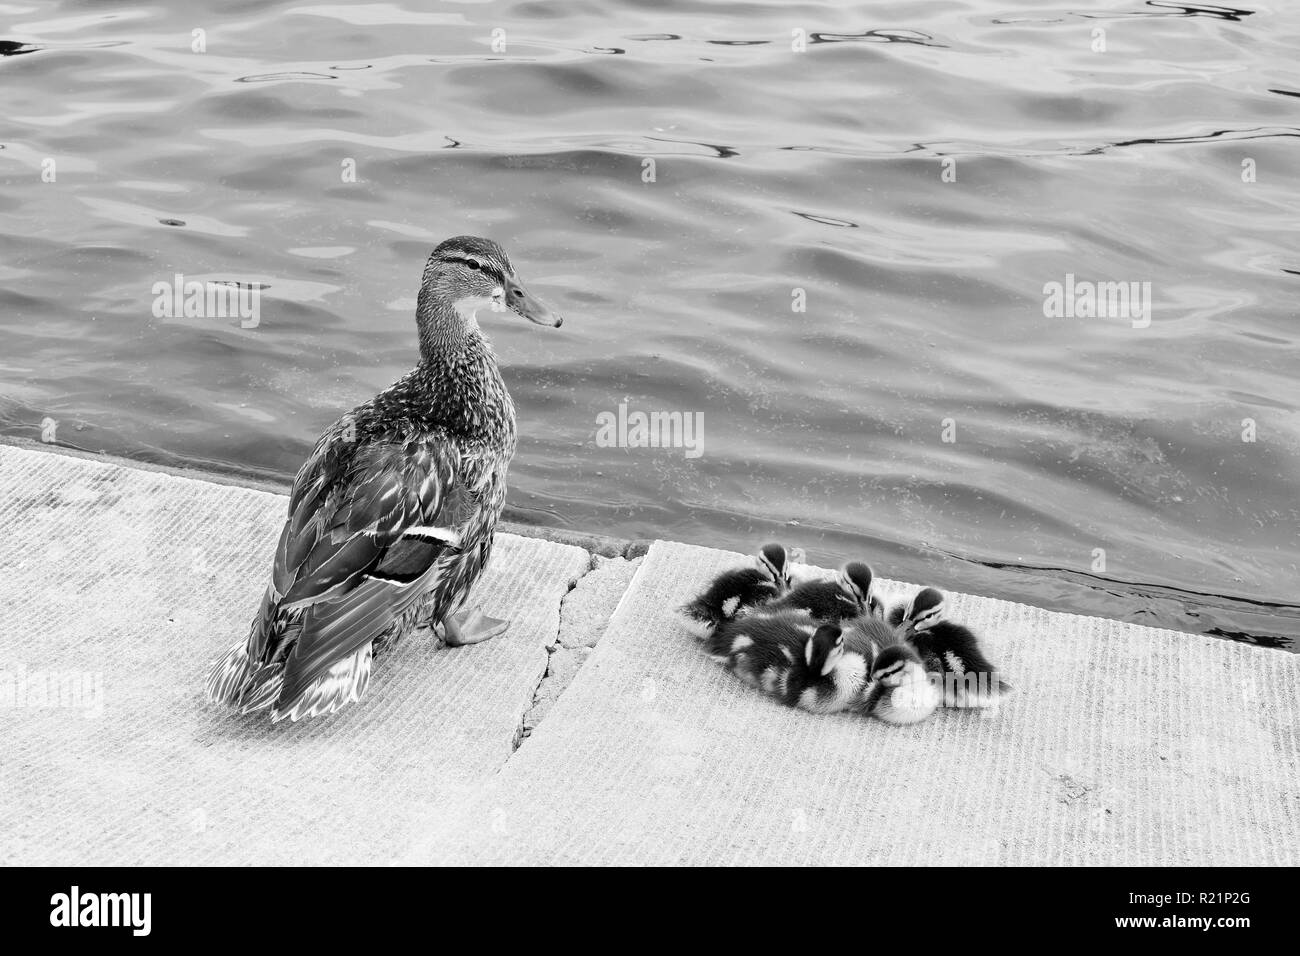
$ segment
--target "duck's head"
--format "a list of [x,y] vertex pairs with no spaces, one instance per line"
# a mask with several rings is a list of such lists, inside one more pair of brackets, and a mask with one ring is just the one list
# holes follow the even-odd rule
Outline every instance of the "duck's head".
[[526,290],[504,250],[493,240],[478,237],[459,236],[444,241],[434,249],[424,269],[417,312],[421,327],[438,327],[443,332],[454,331],[453,325],[467,330],[476,324],[476,313],[481,309],[514,313],[539,325],[559,327],[563,319]]
[[819,627],[807,641],[805,647],[805,658],[811,672],[825,676],[833,670],[841,658],[844,651],[844,640],[841,628],[833,624],[826,624]]
[[758,553],[757,560],[760,568],[770,574],[773,581],[782,588],[788,587],[790,582],[789,568],[792,558],[790,551],[782,545],[777,543],[763,544]]
[[924,675],[924,669],[918,654],[905,644],[894,644],[884,648],[872,663],[870,679],[891,687],[898,687],[919,677]]
[[904,611],[903,624],[915,632],[922,632],[941,622],[943,618],[945,601],[943,593],[935,588],[927,587],[920,590],[908,603]]
[[852,561],[843,565],[838,574],[839,586],[848,597],[860,606],[874,612],[878,609],[873,587],[874,574],[869,565],[859,561]]

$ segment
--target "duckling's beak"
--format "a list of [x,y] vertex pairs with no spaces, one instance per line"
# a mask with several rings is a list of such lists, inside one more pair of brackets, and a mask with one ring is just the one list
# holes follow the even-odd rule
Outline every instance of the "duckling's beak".
[[563,320],[562,316],[554,312],[541,301],[524,289],[517,276],[512,275],[505,278],[504,293],[506,308],[536,324],[552,327],[561,327]]

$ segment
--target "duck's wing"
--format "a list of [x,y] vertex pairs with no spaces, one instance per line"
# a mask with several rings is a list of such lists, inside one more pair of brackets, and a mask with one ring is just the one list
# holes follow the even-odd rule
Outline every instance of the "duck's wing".
[[[351,445],[336,439],[322,441],[296,477],[288,515],[275,555],[272,582],[279,610],[302,610],[300,630],[286,662],[276,709],[290,705],[314,680],[381,634],[412,602],[428,590],[438,557],[460,547],[460,534],[477,505],[477,497],[458,473],[460,449],[448,435],[416,439],[402,438]],[[259,660],[266,647],[250,647],[250,659]]]

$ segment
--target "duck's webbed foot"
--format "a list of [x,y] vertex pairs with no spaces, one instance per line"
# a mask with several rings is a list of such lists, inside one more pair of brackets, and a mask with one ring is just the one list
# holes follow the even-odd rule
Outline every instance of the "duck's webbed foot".
[[508,629],[510,622],[485,615],[478,608],[449,615],[443,622],[443,640],[449,646],[462,646],[482,642],[501,635]]

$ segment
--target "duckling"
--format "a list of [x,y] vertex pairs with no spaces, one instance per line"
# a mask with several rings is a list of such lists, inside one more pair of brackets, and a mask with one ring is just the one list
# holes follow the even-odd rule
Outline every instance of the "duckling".
[[246,639],[236,642],[211,668],[206,686],[210,700],[247,712],[269,710],[272,721],[328,714],[363,697],[374,657],[424,623],[437,628],[448,645],[472,644],[501,634],[509,624],[473,610],[459,611],[489,560],[496,523],[506,499],[506,475],[517,441],[515,410],[491,347],[476,321],[478,310],[508,311],[542,326],[559,327],[563,319],[526,291],[504,250],[492,240],[460,235],[435,247],[424,269],[416,312],[421,360],[411,372],[340,419],[324,433],[295,478],[268,585]]
[[773,607],[803,610],[811,614],[815,620],[836,623],[865,614],[880,615],[884,611],[874,594],[872,569],[865,562],[853,561],[843,565],[834,579],[809,580],[796,585],[787,593],[772,603]]
[[841,622],[844,629],[846,647],[863,655],[869,664],[873,662],[885,648],[902,643],[903,637],[902,629],[890,625],[883,618],[867,614]]
[[917,723],[928,718],[941,703],[941,696],[930,680],[919,655],[907,643],[894,643],[883,648],[871,664],[869,681],[855,710],[891,724],[902,725]]
[[721,623],[731,620],[746,609],[778,597],[787,591],[790,585],[789,567],[799,556],[797,549],[788,549],[779,543],[767,543],[760,548],[754,565],[725,571],[718,575],[699,596],[677,609],[685,619],[697,637],[702,639]]
[[922,589],[905,604],[890,611],[890,621],[896,620],[904,630],[906,639],[927,662],[929,667],[943,674],[945,705],[959,707],[988,707],[1012,689],[1010,684],[1000,678],[995,667],[986,657],[975,634],[968,628],[944,619],[945,599],[943,592],[930,586]]
[[788,705],[817,713],[829,713],[847,709],[860,701],[866,680],[867,662],[859,652],[846,649],[842,629],[836,624],[818,624],[804,612],[779,610],[748,614],[720,625],[707,639],[707,648],[712,656],[741,679]]

